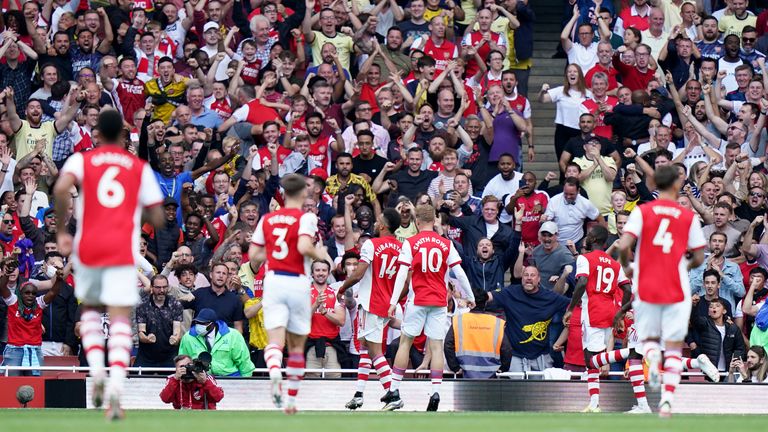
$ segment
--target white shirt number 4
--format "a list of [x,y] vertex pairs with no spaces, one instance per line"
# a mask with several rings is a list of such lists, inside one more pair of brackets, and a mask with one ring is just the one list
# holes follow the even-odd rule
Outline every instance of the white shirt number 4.
[[670,232],[668,232],[670,220],[666,218],[662,218],[660,222],[656,233],[653,239],[652,244],[655,246],[661,246],[663,254],[669,254],[673,245],[674,241]]
[[99,181],[97,187],[97,199],[102,206],[108,208],[115,208],[121,205],[125,198],[125,190],[122,184],[117,179],[117,177],[120,173],[120,167],[113,166],[106,169]]

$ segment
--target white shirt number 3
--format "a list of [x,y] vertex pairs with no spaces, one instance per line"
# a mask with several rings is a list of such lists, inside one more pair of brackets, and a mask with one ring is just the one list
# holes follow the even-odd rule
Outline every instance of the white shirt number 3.
[[116,178],[120,173],[120,167],[113,166],[106,169],[99,181],[97,187],[97,199],[102,206],[108,208],[115,208],[121,205],[125,198],[125,190],[123,186]]

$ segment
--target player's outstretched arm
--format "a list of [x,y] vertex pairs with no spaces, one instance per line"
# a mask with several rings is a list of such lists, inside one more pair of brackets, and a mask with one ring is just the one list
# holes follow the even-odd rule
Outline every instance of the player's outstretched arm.
[[[585,276],[581,276],[577,278],[576,285],[573,292],[571,301],[566,311],[566,314],[570,314],[574,309],[581,299],[586,289],[588,278]],[[564,324],[568,325],[567,324],[564,317]]]
[[264,262],[266,257],[265,255],[265,251],[264,247],[251,243],[249,249],[248,253],[250,264],[252,268],[257,268]]
[[459,264],[451,269],[458,280],[462,291],[463,296],[470,304],[471,302],[474,306],[475,300],[474,294],[472,290],[471,285],[463,269]]
[[325,261],[332,265],[333,261],[329,255],[325,246],[316,246],[314,243],[314,239],[306,235],[301,235],[298,240],[297,249],[301,254],[314,260]]
[[698,249],[690,252],[690,257],[688,266],[688,270],[699,267],[703,263],[705,258],[704,255],[704,251],[703,247]]

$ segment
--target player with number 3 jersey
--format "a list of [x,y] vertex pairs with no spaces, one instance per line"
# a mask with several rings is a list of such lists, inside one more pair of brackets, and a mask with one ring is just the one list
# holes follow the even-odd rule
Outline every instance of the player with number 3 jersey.
[[[434,353],[442,353],[447,321],[447,275],[450,268],[458,280],[470,308],[474,308],[474,296],[469,282],[461,266],[461,259],[452,242],[434,232],[435,208],[429,204],[416,207],[416,225],[420,232],[404,241],[398,258],[399,268],[390,302],[389,317],[394,319],[395,309],[405,285],[409,269],[412,273],[411,284],[413,299],[406,305],[401,332],[401,336],[392,373],[393,380],[391,388],[392,394],[384,410],[397,410],[404,405],[399,396],[399,386],[408,363],[410,349],[414,338],[423,332],[429,338],[429,349]],[[431,360],[430,375],[432,382],[432,391],[427,410],[436,411],[440,401],[438,390],[442,380],[444,357],[440,355],[434,355]]]
[[361,257],[356,271],[346,279],[340,287],[337,295],[340,302],[351,287],[360,282],[357,301],[360,306],[357,316],[357,334],[362,346],[358,368],[358,379],[356,392],[346,407],[353,410],[363,406],[363,394],[368,375],[372,365],[386,393],[381,400],[386,403],[390,398],[391,369],[383,353],[382,345],[385,341],[385,331],[389,321],[388,312],[397,272],[397,261],[401,251],[401,243],[394,237],[394,233],[400,225],[401,221],[399,213],[395,209],[387,208],[379,216],[374,227],[379,237],[365,241],[361,248]]
[[138,301],[136,262],[139,242],[142,210],[148,209],[150,222],[159,227],[165,222],[161,206],[163,198],[159,186],[149,165],[124,149],[122,134],[123,118],[117,111],[108,110],[100,113],[97,125],[98,145],[95,150],[71,155],[64,165],[54,189],[56,217],[60,227],[66,226],[68,212],[74,196],[73,190],[79,190],[79,197],[74,204],[77,229],[74,239],[65,229],[58,230],[57,236],[59,252],[66,256],[71,255],[74,265],[77,296],[84,306],[80,330],[83,347],[93,378],[92,402],[98,407],[103,403],[106,381],[104,338],[102,329],[101,312],[106,305],[110,318],[110,336],[108,342],[110,377],[107,390],[110,404],[106,414],[111,421],[124,417],[120,404],[120,398],[133,344],[130,316],[132,308]]
[[[660,341],[665,345],[663,382],[664,388],[659,406],[661,416],[667,417],[671,415],[674,392],[679,382],[682,369],[682,345],[687,332],[691,309],[690,290],[688,273],[690,269],[699,266],[704,260],[703,250],[706,244],[698,217],[691,211],[677,204],[677,198],[685,179],[676,166],[662,166],[655,171],[654,176],[660,199],[636,207],[630,215],[619,243],[620,260],[627,276],[632,276],[635,295],[633,305],[636,329],[643,346],[643,356],[649,364],[649,387],[657,390],[660,386],[660,368],[662,361]],[[630,264],[630,256],[634,249],[634,262]]]
[[[286,414],[294,414],[296,410],[295,401],[305,369],[304,344],[311,328],[312,315],[310,294],[311,280],[306,274],[305,258],[333,263],[324,247],[315,247],[314,240],[317,229],[317,218],[315,214],[302,212],[301,208],[307,196],[306,183],[302,175],[290,174],[282,178],[281,183],[285,197],[285,207],[266,215],[260,220],[253,235],[249,255],[252,267],[256,268],[265,260],[266,271],[263,296],[264,324],[270,341],[263,351],[271,382],[273,403],[279,408],[283,407]],[[283,347],[287,341],[289,356],[286,369],[288,381],[287,403],[282,407],[282,365]]]

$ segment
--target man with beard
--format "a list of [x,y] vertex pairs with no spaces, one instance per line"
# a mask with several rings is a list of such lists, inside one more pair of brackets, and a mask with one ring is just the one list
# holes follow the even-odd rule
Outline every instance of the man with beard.
[[144,83],[136,77],[137,74],[136,61],[133,57],[122,57],[119,63],[121,78],[102,83],[106,89],[111,91],[117,104],[117,108],[123,115],[126,120],[134,118],[134,113],[145,106],[146,97],[144,94]]
[[745,295],[745,290],[742,274],[738,265],[731,261],[725,258],[727,236],[719,232],[713,232],[709,237],[708,247],[709,251],[709,255],[701,265],[690,270],[689,274],[692,294],[703,296],[709,293],[705,293],[706,281],[704,276],[706,271],[713,270],[717,272],[720,276],[719,291],[714,292],[715,297],[719,296],[726,300],[730,306],[735,305]]
[[184,102],[186,88],[187,86],[187,79],[175,74],[174,65],[173,60],[169,57],[163,57],[158,61],[157,68],[159,76],[147,82],[144,87],[147,96],[155,106],[153,119],[156,118],[162,119],[166,123],[170,122],[171,115],[176,108],[178,106]]
[[548,334],[550,322],[554,316],[565,311],[570,301],[568,298],[542,286],[539,271],[535,266],[527,266],[522,272],[522,285],[513,285],[488,293],[488,299],[503,309],[506,320],[505,333],[513,347],[513,354],[510,370],[514,372],[535,371],[541,371],[552,366],[552,360],[549,354]]
[[[538,237],[539,245],[533,248],[530,255],[530,265],[535,265],[542,277],[541,286],[550,290],[554,289],[557,282],[566,266],[574,263],[574,257],[569,249],[559,241],[558,226],[553,222],[549,221],[541,224],[538,233]],[[523,262],[524,254],[520,253],[515,262],[513,276],[517,278],[523,277],[524,267]],[[520,245],[521,251],[524,246]],[[559,288],[565,288],[564,285]]]
[[[31,48],[22,41],[18,40],[14,41],[8,37],[3,45],[5,50],[4,58],[6,62],[0,65],[0,88],[4,88],[8,86],[14,88],[16,105],[20,105],[31,97],[32,83],[29,78],[34,70],[38,56]],[[22,50],[25,55],[24,61],[20,61]]]
[[[728,35],[724,40],[724,55],[718,61],[718,80],[721,80],[721,84],[725,89],[727,94],[738,89],[740,90],[748,84],[748,81],[740,80],[736,77],[737,68],[743,65],[747,66],[746,70],[751,74],[753,70],[751,66],[746,64],[740,57],[740,38],[736,35]],[[719,75],[725,73],[724,78]],[[743,85],[737,82],[742,81]]]
[[211,285],[210,287],[197,289],[193,292],[194,300],[181,303],[186,308],[190,308],[195,310],[196,314],[201,310],[206,308],[213,309],[216,313],[217,317],[242,334],[243,330],[243,321],[245,318],[243,312],[243,306],[240,299],[236,293],[227,289],[226,285],[229,273],[228,267],[222,262],[212,264],[209,276]]
[[109,20],[105,19],[105,33],[106,37],[99,43],[98,47],[94,47],[94,33],[87,29],[81,29],[77,34],[77,44],[70,47],[70,54],[71,64],[69,65],[73,76],[76,76],[80,70],[86,67],[91,68],[97,71],[99,62],[103,56],[109,54],[113,37],[111,26]]
[[584,145],[584,157],[574,158],[574,162],[580,166],[581,170],[578,178],[584,188],[590,197],[592,202],[598,209],[602,215],[606,215],[611,212],[610,194],[612,190],[613,182],[617,173],[617,165],[612,158],[600,155],[601,145],[600,140],[594,138],[587,141]]
[[[521,117],[525,120],[529,143],[534,142],[533,137],[533,128],[531,108],[530,100],[518,90],[518,79],[515,71],[511,70],[504,70],[501,76],[501,86],[505,97],[511,108],[521,114]],[[464,128],[467,129],[466,122],[466,118]]]
[[414,142],[423,147],[427,146],[429,150],[425,150],[425,159],[422,166],[428,168],[435,162],[439,162],[442,156],[445,144],[445,140],[440,137],[442,142],[442,148],[433,152],[432,145],[432,141],[437,131],[433,123],[434,119],[434,109],[428,104],[422,105],[409,128],[404,132],[402,145],[409,148]]
[[[342,302],[337,302],[337,295],[327,282],[330,274],[331,264],[324,261],[314,261],[311,266],[312,283],[310,293],[311,308],[312,312],[311,329],[306,341],[307,345],[307,368],[314,369],[337,369],[342,368],[339,359],[345,357],[345,349],[339,338],[340,327],[344,325],[346,315],[346,311]],[[328,376],[334,378],[339,378],[341,374]],[[314,377],[319,377],[319,374],[314,374]]]
[[[601,156],[611,156],[616,161],[617,165],[621,163],[620,157],[612,144],[605,138],[596,134],[595,119],[595,115],[589,112],[583,112],[579,118],[579,125],[581,134],[568,140],[559,161],[559,166],[562,173],[564,173],[568,165],[573,159],[585,156],[584,146],[589,140],[596,139],[600,140],[601,144]],[[601,112],[601,116],[605,115],[605,112]]]
[[385,164],[384,168],[375,179],[372,186],[374,191],[379,194],[389,191],[397,192],[400,196],[404,196],[411,200],[415,200],[418,194],[426,190],[433,179],[437,177],[438,172],[422,169],[422,165],[424,156],[422,150],[415,146],[409,149],[406,154],[406,169],[401,169],[394,173],[386,180],[384,180],[387,174],[392,172],[395,166],[391,161]]
[[766,207],[766,191],[761,187],[755,186],[749,189],[749,197],[735,209],[735,213],[739,218],[749,220],[750,222],[756,220],[756,218],[765,214],[768,210]]
[[326,191],[331,197],[335,197],[341,191],[346,190],[347,186],[355,184],[362,187],[366,200],[373,205],[376,215],[380,213],[381,209],[378,200],[369,183],[361,176],[352,173],[353,159],[349,153],[341,153],[337,156],[336,163],[336,168],[337,174],[330,176],[326,183]]
[[[625,192],[626,196],[625,210],[630,211],[638,205],[655,199],[640,176],[636,173],[635,168],[631,163],[629,167],[625,172],[622,182],[623,191]],[[627,159],[631,161],[638,157],[635,152],[626,152],[632,156]]]
[[[505,197],[510,197],[517,193],[518,189],[523,178],[523,174],[515,170],[516,166],[516,161],[512,155],[506,153],[501,155],[498,161],[497,166],[499,173],[489,181],[482,193],[482,197],[492,195],[500,199],[502,203],[506,202]],[[505,224],[509,223],[512,219],[511,215],[504,209],[500,216],[500,222]]]
[[[150,151],[150,162],[156,162],[154,172],[163,194],[167,197],[174,199],[178,206],[181,202],[182,190],[184,185],[188,183],[194,183],[196,179],[209,172],[213,171],[233,159],[239,152],[239,143],[232,147],[227,155],[210,161],[198,169],[191,171],[184,171],[179,174],[175,174],[173,158],[171,154],[167,151],[157,156],[156,160],[152,156],[155,151]],[[181,213],[179,208],[178,218],[180,225]]]
[[[411,69],[411,62],[409,57],[402,52],[404,39],[403,30],[398,27],[392,27],[387,31],[386,38],[386,44],[380,47],[380,51],[381,55],[376,58],[375,62],[380,68],[382,76],[388,77],[393,72],[398,72],[403,76],[408,75]],[[397,68],[394,70],[390,70],[390,63]]]
[[520,242],[520,225],[515,223],[515,229],[512,234],[510,244],[508,248],[504,250],[498,251],[494,248],[493,242],[487,238],[481,238],[478,243],[474,254],[460,252],[462,259],[462,266],[474,290],[481,290],[485,292],[489,292],[497,290],[503,287],[506,273],[517,259]]
[[521,220],[515,220],[515,224],[521,224],[522,240],[526,244],[534,246],[539,245],[539,240],[537,235],[540,225],[540,219],[547,207],[549,199],[546,193],[535,190],[536,186],[536,175],[532,172],[528,171],[523,174],[518,190],[514,194],[505,209],[507,214],[514,214],[522,207]]
[[[38,64],[42,65],[53,64],[60,75],[62,80],[71,81],[75,75],[72,72],[72,59],[70,53],[71,42],[68,33],[61,31],[54,33],[52,46],[54,54],[50,56],[50,52],[39,52]],[[46,75],[41,68],[44,85],[46,85]],[[47,84],[49,89],[52,82]]]
[[168,279],[161,275],[156,275],[151,280],[151,294],[145,298],[136,308],[136,317],[139,342],[135,365],[139,367],[168,367],[172,364],[182,335],[181,326],[183,309],[178,300],[167,293],[170,288]]
[[731,226],[729,222],[732,212],[732,208],[728,203],[722,202],[717,202],[714,206],[712,211],[713,219],[713,223],[702,227],[704,235],[707,239],[712,233],[720,233],[725,235],[727,240],[725,250],[725,255],[731,257],[739,253],[735,249],[741,235],[740,231]]
[[718,28],[718,21],[715,17],[709,16],[702,20],[700,24],[703,38],[702,40],[696,42],[697,47],[703,57],[709,58],[717,60],[723,56],[723,44],[720,40],[720,36]]
[[[191,213],[186,218],[184,238],[184,245],[188,246],[192,251],[194,258],[194,265],[201,271],[205,272],[214,248],[219,243],[219,236],[217,231],[213,226],[210,220],[197,213]],[[204,224],[209,237],[203,235],[202,230]]]
[[55,137],[68,129],[69,124],[74,118],[78,111],[81,100],[78,101],[77,88],[75,85],[68,94],[69,102],[67,109],[61,112],[59,118],[52,122],[42,122],[42,102],[37,99],[31,99],[26,103],[25,120],[20,119],[14,99],[14,91],[12,87],[8,87],[0,93],[0,101],[5,100],[9,124],[15,135],[14,140],[17,161],[33,151],[40,140],[44,141],[45,153],[48,158],[52,158],[52,145]]

